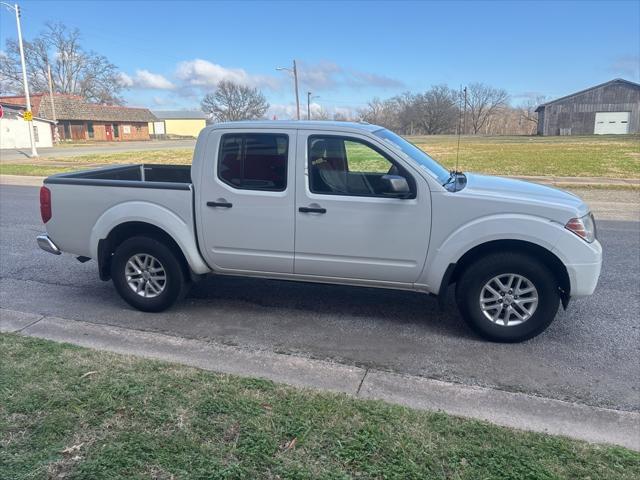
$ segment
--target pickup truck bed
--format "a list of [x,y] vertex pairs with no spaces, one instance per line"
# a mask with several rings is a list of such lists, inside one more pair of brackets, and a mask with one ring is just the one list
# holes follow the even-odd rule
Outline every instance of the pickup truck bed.
[[127,165],[103,168],[55,175],[48,178],[46,183],[53,184],[65,184],[146,188],[189,190],[191,183],[191,165],[183,165],[137,164],[139,165]]
[[[60,250],[96,259],[100,258],[100,243],[114,228],[139,223],[151,223],[160,229],[174,233],[176,242],[191,265],[195,265],[193,271],[199,274],[210,271],[198,253],[193,203],[194,195],[191,180],[190,165],[170,165],[140,164],[109,167],[50,176],[43,182],[55,199],[52,209],[52,219],[47,223],[49,235],[57,241]],[[102,278],[109,273],[100,271]]]

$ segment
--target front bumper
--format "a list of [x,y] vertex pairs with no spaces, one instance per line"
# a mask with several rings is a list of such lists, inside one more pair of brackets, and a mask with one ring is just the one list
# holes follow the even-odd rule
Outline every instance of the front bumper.
[[47,234],[42,234],[37,236],[37,242],[39,247],[46,252],[51,253],[56,255],[60,255],[61,253],[60,249],[56,246],[54,242],[49,238]]
[[590,261],[571,263],[565,265],[568,273],[571,285],[570,297],[578,297],[587,296],[593,294],[597,285],[601,271],[602,263],[602,249],[597,239],[594,243],[589,245],[592,251],[593,258]]

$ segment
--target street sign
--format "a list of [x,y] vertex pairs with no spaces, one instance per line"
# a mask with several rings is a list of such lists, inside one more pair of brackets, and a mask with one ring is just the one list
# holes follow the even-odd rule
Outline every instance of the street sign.
[[23,117],[25,121],[32,121],[33,119],[33,115],[31,111],[26,111],[23,113]]

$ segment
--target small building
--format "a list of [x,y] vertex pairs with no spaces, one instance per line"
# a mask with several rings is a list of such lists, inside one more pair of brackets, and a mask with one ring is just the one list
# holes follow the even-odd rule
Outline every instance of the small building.
[[149,123],[149,132],[155,138],[178,137],[197,137],[199,133],[206,125],[207,118],[206,114],[200,111],[152,111],[157,120]]
[[537,135],[579,135],[602,134],[627,134],[640,132],[640,84],[622,79],[615,79],[610,81],[564,97],[546,103],[537,107],[538,120]]
[[[48,120],[57,120],[57,129],[60,140],[75,141],[113,141],[150,140],[148,123],[156,119],[148,109],[94,104],[88,103],[81,97],[72,95],[54,94],[52,107],[51,97],[47,94],[38,94],[31,97],[33,115]],[[23,105],[25,101],[23,95],[14,97],[0,97],[0,102],[14,104]]]
[[[24,120],[23,114],[27,107],[17,105],[7,104],[0,102],[2,109],[2,116],[0,119],[0,149],[21,149],[30,148],[31,142],[28,122]],[[53,142],[52,127],[55,122],[37,117],[32,117],[33,129],[36,148],[44,148],[53,146]]]

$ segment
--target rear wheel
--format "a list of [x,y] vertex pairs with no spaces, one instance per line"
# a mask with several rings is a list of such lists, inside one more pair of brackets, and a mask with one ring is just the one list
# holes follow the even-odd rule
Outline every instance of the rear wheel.
[[158,312],[168,308],[185,293],[186,278],[180,261],[176,256],[166,245],[154,239],[142,236],[128,239],[118,246],[111,263],[111,275],[115,288],[123,299],[132,306],[140,310],[150,312]]
[[489,340],[503,342],[517,342],[529,339],[543,332],[554,319],[559,306],[559,297],[557,281],[552,272],[544,265],[528,255],[516,252],[503,252],[489,255],[478,260],[465,269],[457,282],[456,297],[459,309],[466,322],[478,333]]

